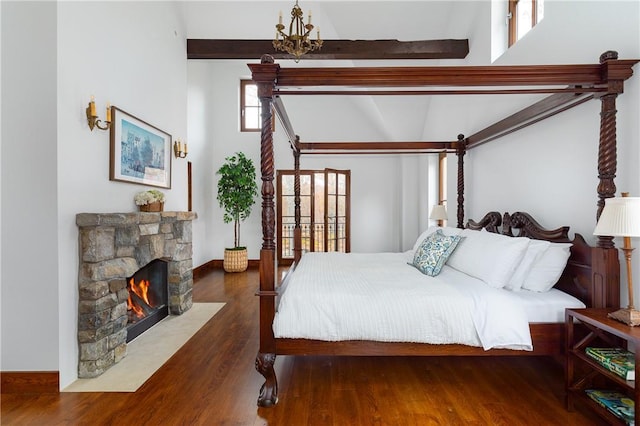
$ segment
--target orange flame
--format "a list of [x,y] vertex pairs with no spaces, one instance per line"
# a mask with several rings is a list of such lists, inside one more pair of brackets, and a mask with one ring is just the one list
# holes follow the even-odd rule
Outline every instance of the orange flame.
[[148,298],[148,292],[151,283],[147,280],[141,280],[137,285],[132,277],[131,278],[129,282],[129,295],[127,303],[127,309],[134,314],[135,318],[139,319],[145,317],[145,312],[142,306],[132,300],[131,293],[135,293],[139,298],[142,301],[149,307],[153,307],[151,303]]

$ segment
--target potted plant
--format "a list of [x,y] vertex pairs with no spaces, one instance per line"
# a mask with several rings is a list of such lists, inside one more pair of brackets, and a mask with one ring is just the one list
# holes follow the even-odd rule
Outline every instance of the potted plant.
[[143,212],[159,212],[163,211],[163,207],[165,198],[164,194],[160,191],[156,190],[149,190],[145,191],[139,192],[134,197],[135,204],[139,206],[139,210]]
[[240,223],[249,216],[257,194],[256,173],[252,160],[248,158],[240,151],[232,156],[226,158],[224,164],[217,172],[220,177],[217,196],[220,206],[225,212],[223,218],[225,223],[234,222],[234,247],[225,249],[223,267],[226,272],[241,272],[246,270],[248,264],[246,247],[240,245]]

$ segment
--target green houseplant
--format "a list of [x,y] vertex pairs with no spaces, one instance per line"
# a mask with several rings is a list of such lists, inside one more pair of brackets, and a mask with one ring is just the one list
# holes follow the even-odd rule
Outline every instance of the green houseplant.
[[216,174],[219,175],[217,198],[221,207],[224,211],[223,219],[225,223],[234,222],[234,247],[225,249],[223,268],[228,272],[240,272],[246,270],[248,264],[246,247],[240,246],[240,223],[249,216],[257,194],[256,174],[253,161],[245,156],[242,152],[238,152],[231,156],[226,158],[225,162]]

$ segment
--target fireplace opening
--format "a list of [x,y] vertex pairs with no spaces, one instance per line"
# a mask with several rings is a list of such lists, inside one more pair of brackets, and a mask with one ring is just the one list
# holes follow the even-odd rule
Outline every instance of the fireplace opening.
[[164,318],[168,316],[168,273],[167,262],[161,259],[157,259],[152,261],[140,269],[132,276],[127,279],[127,287],[129,294],[127,304],[127,342],[129,342],[160,321]]

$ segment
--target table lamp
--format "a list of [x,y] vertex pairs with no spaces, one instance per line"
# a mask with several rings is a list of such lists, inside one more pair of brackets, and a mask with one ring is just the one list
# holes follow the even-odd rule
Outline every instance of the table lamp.
[[431,211],[429,218],[432,220],[437,220],[439,224],[443,223],[439,221],[444,221],[448,219],[447,213],[446,209],[444,205],[434,205],[434,206]]
[[640,325],[640,312],[634,308],[634,304],[631,259],[633,249],[631,246],[631,237],[640,237],[640,197],[629,197],[627,192],[623,192],[621,197],[609,198],[605,199],[605,205],[594,231],[594,235],[605,236],[623,237],[623,245],[622,250],[626,259],[628,294],[629,299],[628,307],[611,313],[608,316],[631,326],[635,326]]

